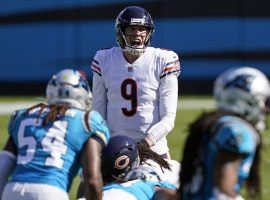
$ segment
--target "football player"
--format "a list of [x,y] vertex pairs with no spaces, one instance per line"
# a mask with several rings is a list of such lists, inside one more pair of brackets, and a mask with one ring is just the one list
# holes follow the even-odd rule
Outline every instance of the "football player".
[[103,188],[103,199],[106,200],[112,199],[117,195],[117,199],[128,199],[149,200],[153,198],[155,191],[167,188],[174,191],[178,186],[178,180],[176,180],[179,170],[175,164],[171,165],[170,164],[172,160],[165,160],[155,152],[148,148],[137,145],[133,139],[124,135],[118,135],[113,137],[112,137],[107,146],[104,150],[102,156],[102,172],[105,185]]
[[217,103],[217,110],[202,114],[189,126],[189,134],[186,140],[181,164],[180,183],[180,199],[215,199],[238,200],[243,199],[239,192],[244,183],[247,187],[248,199],[257,199],[260,195],[260,181],[259,170],[261,138],[260,134],[265,128],[265,115],[269,112],[270,104],[270,83],[266,76],[260,71],[251,67],[241,67],[228,70],[219,76],[215,82],[214,87],[214,97]]
[[178,177],[180,167],[178,162],[171,160],[164,160],[160,155],[148,148],[144,148],[144,146],[138,146],[132,138],[124,135],[112,136],[102,154],[102,173],[105,186],[103,188],[103,200],[116,199],[129,199],[148,200],[152,199],[156,191],[164,189],[173,190],[175,191],[179,186]]
[[177,106],[178,92],[178,76],[180,72],[180,65],[178,55],[172,50],[150,47],[150,43],[154,30],[154,24],[150,15],[144,8],[136,6],[129,6],[124,9],[118,14],[115,24],[116,39],[120,47],[114,47],[97,51],[92,62],[91,67],[94,73],[93,80],[93,108],[101,113],[106,120],[112,135],[122,134],[127,135],[139,142],[150,147],[156,152],[165,158],[169,158],[169,151],[167,143],[166,136],[174,127]]
[[180,165],[177,161],[169,159],[165,159],[161,156],[147,147],[140,145],[136,144],[134,140],[128,136],[124,135],[118,135],[112,137],[109,141],[108,146],[104,150],[102,156],[102,171],[104,182],[119,182],[124,181],[131,179],[126,177],[128,172],[132,171],[136,171],[136,175],[139,168],[146,168],[151,167],[159,176],[162,181],[167,181],[176,186],[176,188],[179,184],[177,175],[178,175],[180,169]]
[[22,109],[15,112],[10,120],[8,130],[10,135],[8,140],[4,149],[0,154],[0,184],[2,188],[10,175],[10,179],[3,190],[2,200],[68,200],[68,192],[71,186],[73,178],[77,175],[79,169],[82,165],[85,182],[85,194],[87,199],[102,199],[102,189],[103,183],[100,171],[100,154],[102,149],[107,143],[110,135],[109,130],[104,120],[98,112],[91,110],[91,104],[92,98],[90,88],[86,78],[79,71],[68,69],[64,69],[52,77],[47,85],[46,93],[48,104],[42,103],[27,109]]

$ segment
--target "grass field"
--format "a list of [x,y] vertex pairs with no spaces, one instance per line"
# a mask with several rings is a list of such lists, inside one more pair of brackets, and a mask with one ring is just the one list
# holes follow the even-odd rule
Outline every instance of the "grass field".
[[[169,145],[170,149],[171,157],[176,160],[180,160],[182,147],[186,136],[187,125],[199,115],[202,111],[206,111],[213,108],[213,100],[209,97],[184,96],[180,98],[179,107],[176,118],[175,127],[173,130],[168,136]],[[270,196],[270,188],[269,190],[270,182],[270,132],[268,129],[263,135],[263,140],[264,146],[262,154],[262,168],[261,172],[262,182],[262,200],[268,200]],[[0,117],[0,147],[1,149],[7,137],[7,132],[8,114],[2,114]],[[31,97],[23,98],[25,97],[12,98],[8,97],[0,98],[0,103],[14,103],[18,105],[17,101],[36,101],[37,97]],[[76,191],[78,184],[79,180],[80,179],[76,178],[73,183],[70,193],[70,199],[73,200],[75,199]],[[245,191],[242,192],[245,193]]]

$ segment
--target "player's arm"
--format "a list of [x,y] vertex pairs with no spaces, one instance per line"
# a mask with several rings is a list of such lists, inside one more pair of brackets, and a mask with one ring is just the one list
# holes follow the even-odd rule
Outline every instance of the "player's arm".
[[[87,142],[84,147],[82,158],[81,163],[82,161],[83,173],[83,188],[86,199],[102,199],[102,189],[103,185],[102,176],[100,171],[101,167],[101,161],[100,157],[102,148],[106,146],[110,137],[110,133],[105,121],[100,114],[96,111],[92,111],[85,112],[84,120],[85,126],[90,134],[91,132],[91,138]],[[77,195],[81,195],[78,192],[83,193],[78,190]]]
[[146,138],[145,139],[150,146],[154,145],[158,141],[169,133],[173,129],[176,115],[178,98],[178,76],[180,72],[180,64],[176,53],[172,52],[168,59],[170,59],[166,63],[164,67],[160,76],[159,97],[159,109],[161,121],[151,127]]
[[230,152],[223,150],[219,151],[219,152],[216,157],[214,171],[214,180],[215,188],[219,190],[219,194],[227,195],[229,197],[236,198],[238,194],[235,190],[235,185],[237,184],[238,180],[238,174],[241,160],[243,155],[236,153]]
[[92,103],[93,109],[99,112],[106,121],[107,112],[106,107],[107,109],[107,97],[105,84],[102,75],[102,70],[99,61],[99,54],[97,53],[94,58],[91,65],[91,68],[93,72],[93,82],[92,89],[93,101]]
[[7,182],[9,177],[14,169],[16,165],[16,160],[17,150],[14,142],[12,138],[10,137],[9,137],[2,151],[0,151],[0,161],[1,159],[0,166],[0,197],[1,197],[4,187]]
[[84,195],[87,200],[94,199],[101,200],[102,198],[102,191],[103,183],[101,174],[100,170],[101,166],[100,153],[101,155],[102,145],[98,141],[91,137],[87,142],[84,147],[83,152],[81,159],[83,171],[84,187]]
[[4,187],[8,180],[8,179],[10,176],[16,165],[17,155],[17,148],[15,143],[12,137],[13,130],[15,122],[19,112],[16,111],[12,113],[12,114],[9,121],[8,128],[9,137],[2,151],[0,151],[0,196],[1,197]]

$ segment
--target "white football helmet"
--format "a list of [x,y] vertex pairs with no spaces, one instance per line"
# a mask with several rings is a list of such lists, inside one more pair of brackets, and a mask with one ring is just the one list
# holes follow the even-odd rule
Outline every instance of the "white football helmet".
[[245,116],[247,120],[251,122],[259,131],[263,131],[265,128],[265,114],[269,112],[270,88],[270,84],[268,78],[262,72],[257,69],[250,67],[240,67],[231,69],[221,74],[216,80],[214,84],[214,97],[216,101],[218,108],[234,112]]
[[58,72],[55,76],[54,74],[47,84],[46,93],[47,99],[49,105],[59,103],[69,103],[72,107],[77,108],[83,110],[90,110],[91,108],[92,99],[92,95],[89,84],[83,73],[79,71],[70,69],[65,69]]

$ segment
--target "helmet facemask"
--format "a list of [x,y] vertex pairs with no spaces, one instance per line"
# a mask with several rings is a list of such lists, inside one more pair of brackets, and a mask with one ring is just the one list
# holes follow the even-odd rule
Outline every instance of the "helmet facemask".
[[[148,27],[146,27],[147,29],[146,37],[145,37],[143,42],[142,44],[137,46],[138,45],[133,45],[128,42],[126,36],[125,31],[128,26],[123,26],[118,28],[119,33],[118,34],[118,40],[117,40],[121,48],[125,51],[127,51],[134,55],[140,55],[144,53],[146,48],[150,45],[150,39],[152,35],[154,30]],[[143,37],[145,36],[141,36],[139,37]]]

